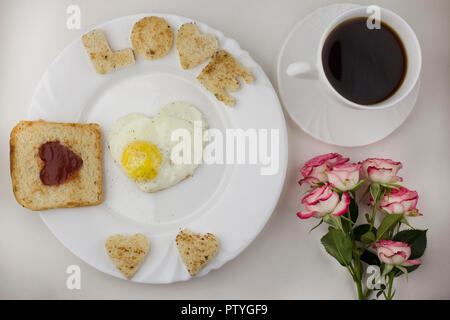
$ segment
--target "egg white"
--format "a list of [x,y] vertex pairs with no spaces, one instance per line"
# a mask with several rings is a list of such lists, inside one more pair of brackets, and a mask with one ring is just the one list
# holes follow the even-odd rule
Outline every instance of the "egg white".
[[207,124],[201,112],[193,106],[184,102],[173,102],[164,107],[156,116],[150,117],[140,114],[133,113],[117,119],[110,132],[108,141],[108,145],[112,157],[116,164],[123,170],[121,162],[123,151],[129,144],[135,141],[146,141],[152,143],[160,150],[162,157],[162,161],[158,168],[158,172],[156,178],[143,182],[136,182],[137,186],[144,192],[155,192],[169,187],[174,185],[188,177],[193,175],[199,164],[195,164],[193,160],[188,164],[183,163],[179,164],[173,163],[170,158],[172,148],[180,142],[178,141],[171,141],[171,135],[174,130],[182,128],[186,130],[190,133],[192,144],[192,158],[194,153],[193,147],[194,131],[194,121],[201,121],[204,129]]

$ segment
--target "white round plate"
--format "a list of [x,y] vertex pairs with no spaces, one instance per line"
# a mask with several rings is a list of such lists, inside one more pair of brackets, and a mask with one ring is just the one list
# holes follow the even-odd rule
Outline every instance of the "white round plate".
[[293,120],[306,132],[317,139],[330,144],[350,147],[361,146],[376,142],[386,137],[402,124],[406,119],[415,105],[420,87],[419,82],[404,101],[391,108],[382,110],[357,110],[349,108],[338,103],[328,95],[317,80],[302,79],[291,77],[286,74],[287,67],[292,63],[298,61],[306,61],[315,64],[316,51],[322,33],[330,22],[337,16],[351,8],[357,6],[353,4],[335,4],[317,9],[299,22],[290,33],[284,43],[279,56],[277,70],[278,88],[283,105]]
[[[149,254],[131,281],[147,283],[167,283],[191,278],[179,257],[175,242],[175,236],[183,227],[198,233],[214,233],[220,241],[219,252],[197,276],[202,276],[237,256],[260,232],[273,211],[281,191],[287,166],[287,135],[284,117],[276,93],[261,67],[233,40],[225,37],[222,33],[196,21],[201,32],[215,35],[219,39],[220,48],[228,51],[245,66],[250,68],[256,80],[250,86],[241,81],[241,90],[232,94],[236,99],[236,107],[230,108],[218,101],[197,82],[196,77],[207,62],[190,70],[183,70],[180,65],[175,43],[169,54],[161,59],[152,61],[136,56],[136,64],[105,75],[100,75],[96,73],[79,38],[61,52],[46,72],[38,85],[29,110],[29,120],[43,119],[49,121],[95,123],[101,124],[103,140],[104,201],[100,206],[66,209],[56,209],[40,213],[41,217],[58,239],[74,254],[97,269],[117,277],[124,278],[115,267],[105,252],[104,243],[107,237],[118,233],[128,235],[141,232],[149,238],[151,246]],[[279,168],[275,175],[260,175],[260,169],[267,166],[257,164],[201,165],[193,176],[168,189],[152,194],[143,193],[121,171],[113,162],[105,142],[110,129],[117,118],[133,112],[154,115],[164,106],[173,101],[187,101],[202,111],[210,128],[220,129],[225,135],[225,130],[234,128],[277,129],[279,133]],[[194,20],[174,15],[162,14],[143,14],[119,18],[97,26],[104,31],[113,50],[131,47],[130,36],[134,23],[143,17],[153,15],[165,18],[175,33],[182,24]]]

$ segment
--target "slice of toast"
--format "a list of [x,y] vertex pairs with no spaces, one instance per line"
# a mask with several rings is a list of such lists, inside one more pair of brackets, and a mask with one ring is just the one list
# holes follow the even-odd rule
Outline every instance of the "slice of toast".
[[150,17],[145,17],[135,23],[131,35],[131,40],[132,46],[136,53],[140,56],[150,60],[155,60],[163,57],[168,54],[173,44],[173,31],[166,21],[166,20],[160,17],[152,16]]
[[219,242],[214,234],[208,233],[203,235],[194,233],[186,229],[184,229],[177,234],[176,239],[176,244],[181,258],[191,276],[196,275],[216,254],[219,246]]
[[213,93],[218,100],[231,107],[235,105],[235,98],[230,95],[227,91],[227,89],[233,92],[238,91],[240,87],[238,76],[242,77],[246,83],[252,83],[254,79],[250,71],[235,59],[232,55],[222,49],[214,55],[209,63],[201,72],[197,78],[200,83],[208,90]]
[[[102,155],[101,132],[98,124],[59,123],[40,121],[20,121],[13,129],[10,136],[10,168],[14,194],[19,204],[32,210],[42,210],[56,208],[75,207],[97,205],[103,201],[102,184]],[[40,147],[45,143],[56,141],[66,147],[82,159],[82,165],[74,175],[61,184],[55,185],[45,185],[41,179],[40,174],[45,165],[39,154]]]
[[128,48],[117,51],[113,51],[110,46],[103,31],[99,29],[95,29],[82,36],[82,41],[96,71],[100,74],[106,74],[115,70],[135,63],[135,59],[134,54],[131,48]]
[[137,271],[144,260],[150,248],[150,244],[146,236],[140,233],[135,234],[135,235],[128,237],[119,234],[108,237],[105,243],[105,248],[109,257],[110,257],[116,267],[123,275],[129,279],[131,279]]
[[179,28],[177,36],[176,45],[179,55],[181,65],[183,69],[190,69],[213,56],[219,47],[217,38],[215,36],[208,34],[201,34],[198,29],[197,25],[194,23],[186,23]]

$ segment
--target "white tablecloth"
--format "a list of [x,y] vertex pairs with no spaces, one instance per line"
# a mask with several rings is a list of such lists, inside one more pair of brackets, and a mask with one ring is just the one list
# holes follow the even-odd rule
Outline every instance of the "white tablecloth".
[[[57,241],[36,213],[23,209],[14,199],[9,174],[9,133],[14,125],[24,118],[36,85],[48,65],[65,46],[94,26],[115,17],[144,12],[159,12],[172,13],[200,20],[239,42],[263,68],[276,88],[276,64],[280,48],[290,29],[303,17],[316,8],[337,1],[251,0],[234,0],[222,1],[114,0],[90,1],[84,0],[56,1],[0,0],[0,247],[0,298],[45,298],[86,299],[92,298],[175,299],[228,299],[354,299],[356,292],[347,271],[324,251],[319,241],[326,227],[308,234],[313,221],[300,221],[295,214],[299,207],[298,170],[306,160],[321,153],[339,152],[357,161],[373,156],[386,157],[403,162],[404,166],[401,173],[410,188],[419,191],[419,209],[425,215],[412,221],[419,228],[428,228],[428,248],[423,258],[423,266],[410,275],[408,284],[404,276],[396,281],[397,298],[450,298],[450,254],[449,137],[450,107],[449,24],[450,2],[446,0],[357,1],[364,4],[377,4],[397,12],[413,27],[420,41],[423,52],[422,87],[416,107],[404,124],[387,138],[375,144],[357,148],[340,148],[321,143],[302,132],[286,114],[289,138],[289,163],[284,189],[275,211],[263,231],[241,255],[221,268],[203,277],[186,282],[167,285],[141,285],[117,279],[97,271],[74,256]],[[81,267],[81,290],[67,290],[66,285],[66,267],[74,264]],[[66,28],[67,8],[71,3],[81,7],[81,29],[71,30]]]

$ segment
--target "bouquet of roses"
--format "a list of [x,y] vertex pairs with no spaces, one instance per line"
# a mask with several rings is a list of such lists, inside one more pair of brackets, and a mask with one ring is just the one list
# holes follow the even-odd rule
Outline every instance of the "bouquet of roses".
[[[340,154],[330,153],[313,158],[306,163],[301,170],[303,177],[299,182],[300,185],[308,184],[311,188],[301,201],[303,208],[297,214],[300,219],[316,218],[320,221],[311,231],[324,222],[329,225],[328,231],[320,240],[327,252],[349,271],[356,285],[359,299],[366,299],[375,291],[378,299],[382,294],[386,300],[391,300],[395,293],[393,286],[394,279],[403,274],[407,276],[421,265],[422,261],[418,260],[424,253],[426,246],[426,230],[414,229],[406,218],[423,215],[417,210],[418,195],[416,191],[410,190],[399,184],[403,179],[397,175],[403,164],[387,159],[370,158],[358,163],[349,163],[349,158],[343,158]],[[364,215],[366,220],[362,225],[357,221],[359,213],[358,200],[366,199],[371,212]],[[370,266],[366,271],[373,270],[374,276],[368,277],[365,288],[363,286],[364,267]],[[381,213],[381,221],[376,227],[377,213]]]

